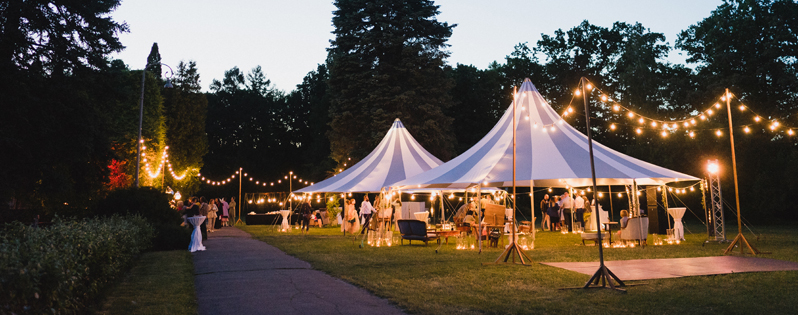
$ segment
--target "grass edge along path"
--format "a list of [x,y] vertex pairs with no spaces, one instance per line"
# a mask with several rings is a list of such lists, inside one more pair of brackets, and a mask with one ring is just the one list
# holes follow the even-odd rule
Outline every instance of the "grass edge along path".
[[116,314],[197,314],[197,306],[194,282],[194,268],[191,253],[185,250],[174,250],[170,251],[160,251],[143,253],[137,260],[134,266],[127,274],[122,281],[114,286],[109,292],[97,314],[107,315]]
[[[579,236],[554,232],[539,232],[535,250],[527,252],[535,262],[530,266],[481,266],[482,262],[494,261],[502,251],[498,249],[487,249],[482,253],[455,250],[453,240],[435,255],[435,246],[412,245],[359,249],[350,237],[344,238],[337,228],[312,228],[309,235],[303,236],[296,231],[281,233],[267,226],[245,226],[241,229],[291,255],[310,263],[314,268],[363,288],[376,295],[389,300],[409,313],[420,314],[529,314],[536,313],[559,314],[603,314],[620,312],[655,314],[681,313],[698,314],[775,314],[798,313],[798,305],[793,298],[798,289],[798,271],[787,271],[690,277],[644,281],[646,285],[631,287],[626,295],[606,290],[559,290],[565,287],[583,286],[590,276],[539,264],[544,261],[598,261],[597,247],[579,245]],[[605,250],[605,259],[610,260],[720,256],[726,245],[702,244],[706,237],[702,234],[688,234],[683,244]],[[798,261],[798,230],[794,226],[762,227],[763,241],[755,245],[761,250],[773,252],[768,258]]]

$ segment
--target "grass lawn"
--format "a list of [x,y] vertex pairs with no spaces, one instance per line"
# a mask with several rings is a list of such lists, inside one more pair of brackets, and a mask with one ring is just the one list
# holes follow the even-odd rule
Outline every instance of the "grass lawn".
[[114,287],[108,295],[99,314],[197,314],[196,297],[194,283],[194,269],[191,254],[184,250],[150,252],[143,254],[123,281]]
[[[267,226],[242,226],[243,230],[289,254],[309,262],[314,268],[354,284],[391,301],[408,312],[416,314],[527,313],[572,314],[644,313],[649,314],[685,313],[696,314],[797,314],[798,306],[794,296],[798,291],[798,271],[720,275],[644,281],[645,285],[629,287],[627,295],[603,289],[586,290],[560,290],[560,288],[583,286],[590,276],[540,264],[536,262],[598,261],[598,247],[582,246],[578,235],[565,235],[555,232],[538,232],[536,248],[526,252],[536,263],[529,267],[513,265],[483,266],[482,262],[494,261],[502,251],[498,249],[486,249],[481,253],[455,250],[454,238],[436,254],[437,245],[423,245],[358,248],[359,242],[353,244],[351,237],[344,238],[338,228],[312,228],[308,236],[301,236],[298,232],[280,233]],[[605,260],[714,256],[721,255],[726,245],[711,244],[701,247],[706,235],[689,233],[681,245],[652,246],[605,250]],[[760,240],[748,239],[761,250],[773,252],[765,257],[798,262],[798,229],[794,226],[759,227]],[[704,226],[687,226],[693,231],[704,231]]]

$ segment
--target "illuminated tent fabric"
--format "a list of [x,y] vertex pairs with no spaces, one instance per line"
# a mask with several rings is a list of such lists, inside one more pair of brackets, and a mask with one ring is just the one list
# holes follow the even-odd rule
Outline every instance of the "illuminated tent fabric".
[[348,169],[328,179],[296,191],[298,193],[335,192],[380,192],[383,187],[387,187],[397,182],[431,169],[443,163],[423,148],[410,134],[399,119],[397,118],[380,143],[367,157]]
[[[588,186],[592,184],[587,137],[565,122],[543,98],[528,78],[522,84],[517,97],[516,128],[516,185],[545,187]],[[512,104],[488,134],[463,154],[436,168],[394,184],[397,188],[462,188],[477,184],[490,187],[512,187]],[[659,185],[669,182],[684,180],[698,180],[698,178],[661,167],[628,156],[593,141],[597,185],[617,185],[632,184],[634,179],[638,185]]]

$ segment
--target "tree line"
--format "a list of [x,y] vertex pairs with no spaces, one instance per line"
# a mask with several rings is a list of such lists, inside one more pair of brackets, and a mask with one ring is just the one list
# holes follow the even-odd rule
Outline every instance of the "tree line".
[[[445,162],[465,151],[489,131],[511,103],[512,89],[528,77],[554,108],[561,112],[571,105],[579,78],[586,77],[619,104],[640,114],[665,120],[689,118],[713,103],[726,88],[768,121],[780,121],[785,126],[798,126],[793,115],[798,109],[798,61],[796,57],[798,4],[783,0],[726,0],[704,19],[685,28],[670,46],[665,36],[637,23],[616,22],[608,28],[585,21],[567,30],[554,30],[535,43],[521,42],[504,58],[483,69],[472,65],[446,64],[448,39],[457,26],[436,20],[440,8],[431,1],[336,0],[332,21],[335,35],[326,58],[289,93],[275,89],[260,66],[245,72],[235,66],[210,84],[210,92],[202,93],[196,63],[190,61],[179,64],[172,78],[175,88],[165,89],[156,44],[148,58],[143,136],[151,157],[169,146],[169,159],[176,172],[189,171],[186,179],[141,175],[143,184],[170,187],[188,193],[237,195],[238,187],[202,185],[197,174],[217,181],[228,177],[241,167],[260,180],[275,181],[293,172],[310,181],[319,181],[365,157],[379,142],[393,120],[398,117],[422,145]],[[44,29],[55,34],[74,30],[47,29],[53,25],[13,17],[30,15],[41,9],[27,3],[3,3],[2,63],[2,90],[9,109],[0,126],[4,160],[0,190],[3,198],[31,208],[52,212],[80,207],[112,188],[130,185],[135,165],[135,147],[141,70],[131,70],[120,60],[108,60],[107,54],[123,48],[114,35],[128,28],[105,15],[88,14],[86,10],[109,14],[119,3],[105,1],[106,6],[87,6],[65,12],[106,18],[92,22],[102,26],[103,41],[81,36],[81,42],[47,44],[33,34]],[[795,138],[768,129],[766,125],[753,125],[751,134],[735,133],[743,211],[754,219],[781,218],[798,219],[797,210],[789,200],[798,170]],[[593,132],[596,140],[625,154],[702,178],[706,159],[717,158],[731,166],[729,140],[710,133],[728,123],[718,116],[696,128],[696,139],[678,134],[664,138],[653,132],[637,134],[623,114],[594,99]],[[668,63],[665,58],[677,48],[688,54],[688,65]],[[584,115],[568,116],[568,123],[584,132]],[[247,183],[244,190],[285,191],[287,187],[264,187]],[[723,172],[722,181],[728,197],[733,189],[730,172]],[[60,1],[50,1],[57,6],[84,6]],[[747,117],[735,111],[736,122]]]

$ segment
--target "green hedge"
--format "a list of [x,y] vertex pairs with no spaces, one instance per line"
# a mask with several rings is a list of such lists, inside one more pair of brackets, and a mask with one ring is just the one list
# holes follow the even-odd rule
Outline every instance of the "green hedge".
[[180,213],[170,207],[168,195],[153,187],[141,187],[115,190],[97,204],[94,214],[100,216],[123,215],[140,215],[150,223],[155,230],[155,237],[153,244],[153,250],[170,250],[187,249],[190,241],[190,229],[179,226],[183,221]]
[[125,272],[136,256],[150,246],[154,233],[150,224],[140,216],[113,217],[86,219],[78,221],[67,221],[56,218],[51,226],[44,228],[34,228],[17,223],[7,225],[0,233],[0,313],[78,313],[85,309],[105,286]]

